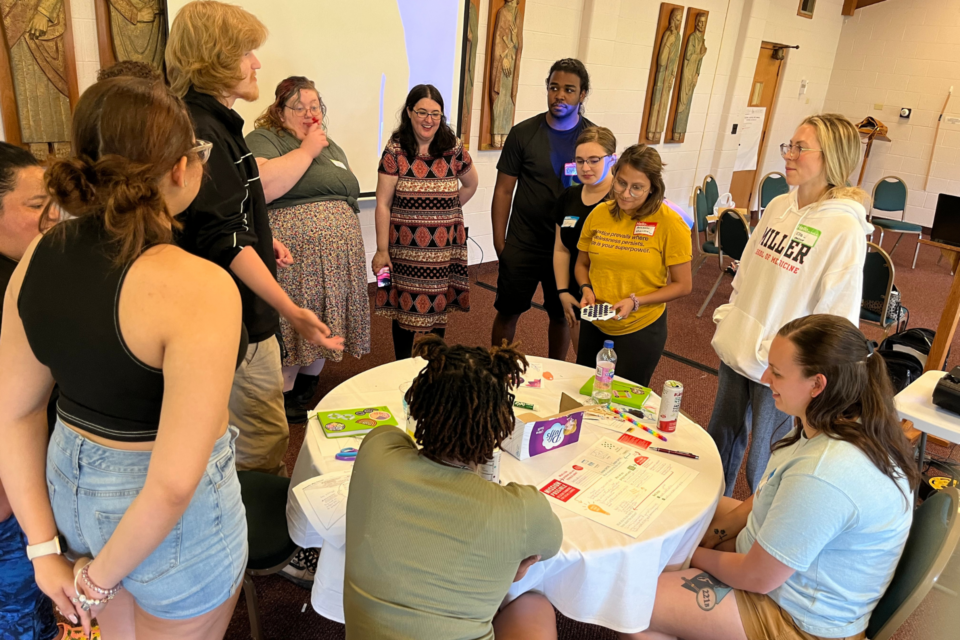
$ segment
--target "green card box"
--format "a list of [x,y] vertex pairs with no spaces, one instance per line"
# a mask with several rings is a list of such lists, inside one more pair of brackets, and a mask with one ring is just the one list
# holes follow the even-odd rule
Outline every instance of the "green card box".
[[355,437],[364,435],[377,427],[385,425],[398,426],[398,422],[389,408],[384,406],[320,412],[315,413],[327,438]]
[[[614,380],[611,387],[612,396],[611,401],[621,405],[639,409],[643,407],[644,404],[651,394],[651,389],[643,386],[631,384]],[[593,392],[594,376],[591,376],[581,388],[580,393],[586,396],[591,396]]]

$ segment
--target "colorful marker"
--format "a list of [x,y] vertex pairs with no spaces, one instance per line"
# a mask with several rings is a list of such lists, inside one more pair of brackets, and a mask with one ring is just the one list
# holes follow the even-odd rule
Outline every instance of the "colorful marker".
[[627,422],[643,429],[643,430],[664,442],[667,442],[667,438],[660,433],[641,423],[632,416],[615,407],[608,405],[608,409],[623,420]]

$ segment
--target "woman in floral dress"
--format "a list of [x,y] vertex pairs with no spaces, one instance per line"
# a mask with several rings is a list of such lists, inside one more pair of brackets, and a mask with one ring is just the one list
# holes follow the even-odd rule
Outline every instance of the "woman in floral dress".
[[443,99],[433,85],[417,85],[408,94],[399,125],[387,144],[380,161],[376,200],[376,222],[377,250],[370,265],[376,275],[386,266],[391,272],[392,286],[377,291],[376,314],[391,318],[395,355],[398,360],[410,357],[415,334],[422,331],[444,335],[449,311],[469,311],[468,254],[462,207],[475,194],[478,184],[478,174],[468,153],[447,123],[443,113]]
[[[256,122],[256,129],[245,138],[259,165],[273,234],[288,247],[293,258],[292,264],[279,264],[278,280],[291,299],[300,306],[313,310],[335,335],[344,336],[344,352],[359,358],[370,351],[370,319],[365,266],[365,254],[358,214],[359,184],[342,149],[326,136],[324,121],[326,109],[313,82],[304,77],[294,76],[284,80],[277,87],[275,101]],[[282,318],[281,326],[286,354],[283,361],[285,403],[289,422],[306,421],[304,404],[313,398],[325,360],[341,361],[341,353],[315,346],[300,337]]]

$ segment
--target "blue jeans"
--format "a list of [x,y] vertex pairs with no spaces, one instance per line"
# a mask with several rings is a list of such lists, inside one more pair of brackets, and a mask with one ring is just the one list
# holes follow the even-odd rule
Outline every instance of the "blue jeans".
[[49,598],[41,592],[35,581],[34,570],[26,555],[26,539],[15,517],[11,516],[0,523],[0,640],[50,640],[59,634],[53,612],[53,605]]
[[770,457],[772,444],[786,436],[793,427],[793,418],[777,409],[769,387],[742,376],[721,361],[715,403],[707,431],[713,438],[718,448],[723,466],[726,485],[725,495],[731,497],[748,442],[752,432],[752,442],[747,460],[746,477],[751,494],[755,491],[763,475]]
[[[237,430],[231,427],[215,444],[205,472],[187,509],[158,547],[121,582],[145,612],[164,619],[188,619],[210,612],[226,601],[240,585],[247,560],[247,526],[235,466],[235,442]],[[114,449],[91,442],[58,421],[48,447],[46,474],[50,498],[58,529],[65,538],[70,553],[96,557],[113,533],[127,509],[143,488],[152,453]]]

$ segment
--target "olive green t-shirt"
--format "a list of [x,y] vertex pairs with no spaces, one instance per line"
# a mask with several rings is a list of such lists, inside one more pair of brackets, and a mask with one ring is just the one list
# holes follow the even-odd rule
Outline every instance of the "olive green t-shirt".
[[545,560],[560,551],[562,526],[544,496],[531,486],[511,483],[504,486],[487,481],[471,471],[442,465],[422,456],[409,436],[393,426],[379,427],[365,437],[355,463],[347,505],[344,607],[347,640],[494,640],[492,619],[508,590],[523,559],[538,554]]

